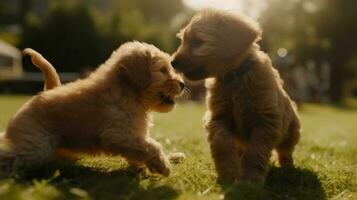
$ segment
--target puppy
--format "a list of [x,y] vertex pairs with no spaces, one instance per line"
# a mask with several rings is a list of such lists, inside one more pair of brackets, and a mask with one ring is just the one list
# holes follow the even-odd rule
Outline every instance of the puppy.
[[282,166],[289,166],[294,164],[292,155],[294,148],[298,141],[300,133],[300,124],[298,115],[295,105],[283,88],[283,84],[278,72],[274,69],[268,56],[260,50],[256,42],[260,39],[261,31],[256,22],[243,16],[217,10],[207,9],[192,18],[188,25],[179,32],[178,37],[183,41],[175,54],[172,63],[173,67],[182,72],[187,77],[192,80],[206,79],[207,97],[207,111],[204,119],[211,151],[219,177],[243,181],[263,182],[267,174],[269,160],[272,150],[276,149],[279,157],[279,161]]
[[170,172],[170,165],[158,142],[149,137],[148,130],[151,122],[150,111],[169,112],[175,107],[175,98],[181,94],[185,86],[181,77],[175,74],[169,60],[170,56],[150,44],[135,42],[130,42],[122,45],[113,53],[109,59],[87,78],[60,86],[60,81],[56,72],[52,65],[36,52],[30,49],[25,49],[25,54],[31,55],[34,63],[45,73],[45,91],[31,98],[15,115],[9,122],[0,141],[0,165],[11,170],[36,167],[55,157],[61,150],[81,152],[93,154],[101,152],[113,155],[121,155],[134,165],[144,164],[153,172],[168,176]]

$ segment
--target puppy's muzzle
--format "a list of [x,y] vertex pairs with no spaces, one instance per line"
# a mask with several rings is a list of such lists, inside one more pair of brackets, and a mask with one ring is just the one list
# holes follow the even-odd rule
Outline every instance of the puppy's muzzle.
[[171,64],[175,70],[186,75],[186,73],[190,72],[191,70],[192,72],[192,63],[191,63],[187,60],[180,58],[175,58],[171,63]]

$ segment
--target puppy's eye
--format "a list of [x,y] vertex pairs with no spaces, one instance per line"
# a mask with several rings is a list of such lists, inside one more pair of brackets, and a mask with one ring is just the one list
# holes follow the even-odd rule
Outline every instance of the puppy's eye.
[[167,69],[165,68],[161,68],[160,71],[162,73],[165,75],[169,74],[168,73]]
[[195,38],[191,40],[191,47],[195,48],[200,47],[203,43],[203,41],[197,38]]

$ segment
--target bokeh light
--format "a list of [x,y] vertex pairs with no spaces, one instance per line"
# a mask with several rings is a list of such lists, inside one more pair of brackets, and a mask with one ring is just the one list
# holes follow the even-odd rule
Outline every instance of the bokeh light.
[[278,56],[282,58],[286,57],[288,53],[287,49],[285,48],[279,48],[277,51]]

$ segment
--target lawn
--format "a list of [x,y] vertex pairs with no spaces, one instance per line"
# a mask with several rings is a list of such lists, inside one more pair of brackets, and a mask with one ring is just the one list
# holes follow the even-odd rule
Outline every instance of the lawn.
[[[357,108],[339,108],[330,106],[306,104],[301,107],[301,114],[303,129],[301,140],[297,147],[295,155],[296,163],[296,169],[281,169],[277,166],[276,157],[272,156],[271,163],[272,167],[265,185],[217,184],[216,175],[202,126],[202,118],[205,109],[204,105],[192,103],[183,103],[173,112],[166,114],[155,114],[155,124],[151,131],[153,137],[163,144],[166,152],[180,151],[187,154],[187,159],[182,163],[173,165],[171,177],[165,178],[145,171],[137,173],[129,169],[124,160],[119,157],[94,157],[82,156],[80,160],[73,165],[53,163],[31,172],[19,172],[6,179],[0,180],[0,200],[22,199],[26,200],[59,199],[101,199],[105,200],[116,199],[239,199],[334,199],[357,199]],[[28,97],[16,96],[0,96],[0,130],[3,130],[7,121]]]

